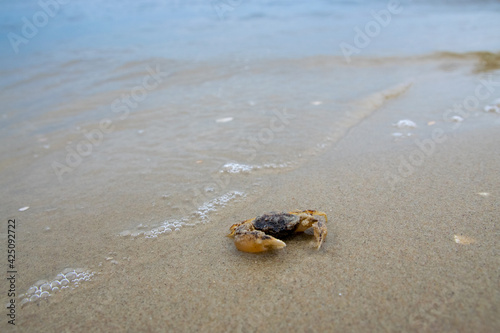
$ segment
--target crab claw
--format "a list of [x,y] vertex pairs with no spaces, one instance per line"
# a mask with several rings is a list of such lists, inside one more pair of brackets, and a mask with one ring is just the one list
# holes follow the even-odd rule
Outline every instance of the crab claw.
[[285,247],[286,245],[284,242],[271,236],[267,235],[261,231],[253,230],[255,231],[248,231],[234,234],[234,243],[238,250],[245,252],[249,252],[253,253],[262,252],[274,249],[280,249]]

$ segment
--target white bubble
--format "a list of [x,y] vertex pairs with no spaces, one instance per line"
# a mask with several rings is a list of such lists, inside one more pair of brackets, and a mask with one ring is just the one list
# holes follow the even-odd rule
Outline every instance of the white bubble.
[[175,230],[176,232],[181,230],[179,228],[175,228],[174,232]]
[[56,280],[51,283],[51,287],[52,289],[60,287],[61,283],[57,280]]
[[62,279],[60,282],[63,287],[68,285],[70,282],[68,279]]
[[75,272],[71,272],[67,274],[66,275],[66,279],[68,279],[70,281],[74,280],[75,279],[76,279],[77,274]]
[[48,281],[46,280],[37,280],[39,281],[35,282],[34,286],[39,287],[44,284],[48,283]]
[[33,295],[30,297],[30,301],[32,302],[35,301],[39,299],[39,296],[37,295]]
[[52,291],[55,292],[59,291],[59,288],[58,287],[54,287],[53,286]]
[[48,283],[46,283],[40,286],[40,290],[43,292],[44,291],[49,291],[51,289],[51,285]]
[[38,290],[39,289],[35,286],[31,286],[26,293],[27,296],[35,294]]
[[128,236],[132,235],[131,234],[131,231],[127,230],[123,231],[119,234],[119,235],[123,237]]
[[55,278],[55,280],[59,280],[59,281],[65,278],[65,276],[63,274],[59,273]]
[[399,128],[416,128],[417,126],[413,121],[406,119],[398,121],[396,124],[392,124],[395,126]]
[[40,294],[40,298],[48,298],[46,297],[50,296],[50,293],[48,291],[44,291]]

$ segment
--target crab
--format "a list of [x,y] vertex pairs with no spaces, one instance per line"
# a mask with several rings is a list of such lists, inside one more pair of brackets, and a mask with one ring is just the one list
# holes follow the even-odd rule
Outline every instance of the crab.
[[[228,237],[233,237],[236,248],[241,251],[255,253],[284,248],[286,244],[275,237],[283,237],[302,232],[312,227],[316,241],[316,247],[318,251],[327,235],[327,226],[326,228],[327,215],[323,212],[312,210],[296,210],[286,213],[280,213],[272,212],[232,225]],[[324,217],[324,222],[320,219],[314,216],[320,216]]]

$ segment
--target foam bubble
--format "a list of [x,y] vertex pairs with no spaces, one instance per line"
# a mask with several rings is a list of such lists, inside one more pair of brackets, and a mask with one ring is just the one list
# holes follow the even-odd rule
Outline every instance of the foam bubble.
[[20,302],[21,306],[31,302],[35,302],[41,299],[45,299],[51,296],[56,292],[69,288],[74,288],[82,281],[89,281],[95,273],[79,268],[80,269],[66,268],[49,281],[47,280],[40,280],[34,283],[34,285],[30,286],[23,296],[25,296]]
[[71,272],[67,274],[66,275],[66,280],[67,278],[70,282],[71,281],[75,280],[77,276],[76,272]]
[[52,289],[50,284],[48,283],[46,283],[42,285],[41,284],[40,289],[42,292],[47,291]]
[[393,126],[397,127],[401,129],[406,128],[415,128],[418,126],[413,121],[406,119],[402,120],[401,120],[394,124],[393,125]]
[[230,173],[234,174],[239,173],[250,173],[250,172],[255,170],[272,169],[285,168],[289,166],[285,163],[278,164],[272,163],[261,165],[248,165],[231,162],[230,162],[228,163],[227,163],[223,166],[222,167],[220,171],[222,173]]
[[231,191],[219,197],[209,201],[205,203],[201,206],[198,209],[195,213],[199,218],[200,222],[204,223],[208,221],[208,214],[217,210],[217,208],[223,207],[229,202],[239,197],[244,196],[244,193],[237,191]]
[[45,280],[39,280],[33,284],[35,285],[33,286],[40,287],[42,285],[47,283],[49,281]]
[[26,294],[27,295],[31,295],[35,294],[38,290],[39,289],[35,286],[30,287],[27,291]]
[[[230,202],[240,197],[244,197],[246,195],[242,192],[236,191],[231,191],[221,196],[208,201],[204,203],[194,212],[189,217],[185,217],[180,220],[168,220],[163,222],[161,226],[157,226],[147,232],[140,231],[122,232],[118,234],[121,236],[128,236],[135,237],[142,234],[147,238],[155,238],[162,234],[167,234],[180,231],[184,227],[191,227],[196,225],[196,224],[209,222],[209,215],[212,213],[225,206]],[[137,228],[144,227],[141,223]]]
[[216,120],[216,123],[224,123],[232,121],[235,118],[231,117],[226,117],[224,118],[220,118]]

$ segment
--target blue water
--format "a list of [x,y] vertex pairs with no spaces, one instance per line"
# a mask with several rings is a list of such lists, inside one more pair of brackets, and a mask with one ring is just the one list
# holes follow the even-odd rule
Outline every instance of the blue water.
[[[44,10],[36,1],[19,1],[0,4],[1,11],[0,42],[2,69],[9,69],[47,61],[61,61],[78,58],[111,57],[118,62],[127,59],[158,57],[202,60],[218,57],[251,57],[300,56],[322,54],[341,55],[340,42],[352,43],[356,34],[354,28],[364,29],[366,24],[373,20],[372,13],[387,10],[387,1],[255,1],[233,0],[195,1],[80,1],[74,0],[62,5],[48,7],[49,16],[43,14]],[[469,51],[499,51],[500,47],[498,40],[500,3],[487,1],[433,2],[429,1],[419,2],[402,1],[398,8],[401,12],[391,15],[390,23],[361,52],[360,56],[381,55],[410,55],[446,51],[462,52]],[[22,34],[26,24],[23,18],[32,23],[37,20],[39,26],[33,36]],[[18,44],[9,42],[9,32],[25,39],[26,43]]]

